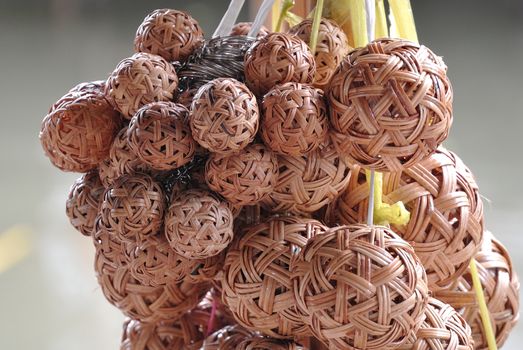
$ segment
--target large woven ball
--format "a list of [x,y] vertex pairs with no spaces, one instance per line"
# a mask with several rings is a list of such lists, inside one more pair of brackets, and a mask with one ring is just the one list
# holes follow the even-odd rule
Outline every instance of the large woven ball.
[[347,162],[382,171],[396,171],[413,166],[429,156],[447,137],[452,121],[452,89],[446,73],[447,69],[441,58],[424,46],[400,39],[379,39],[372,42],[365,47],[351,52],[334,73],[326,92],[328,98],[331,124],[338,133],[337,143],[340,153],[345,155]]
[[276,85],[288,82],[311,83],[313,82],[316,69],[316,64],[313,56],[307,45],[304,41],[293,35],[284,33],[271,33],[260,38],[250,49],[245,56],[244,64],[245,68],[245,75],[247,86],[258,96],[262,96],[267,93],[270,89]]
[[286,216],[275,217],[257,225],[248,228],[229,250],[226,257],[222,282],[224,302],[230,309],[238,323],[246,328],[261,332],[275,338],[290,338],[307,333],[307,329],[296,311],[296,305],[292,288],[289,266],[291,258],[303,247],[310,238],[327,230],[322,224],[315,220]]
[[182,11],[167,9],[158,9],[147,15],[142,23],[138,28],[134,42],[134,47],[136,52],[145,52],[161,56],[168,61],[184,61],[198,48],[204,43],[204,35],[202,29],[197,21],[188,14]]
[[271,151],[261,144],[251,144],[239,153],[234,155],[211,154],[207,162],[205,172],[206,181],[210,189],[220,194],[231,203],[238,205],[253,205],[261,200],[272,191],[278,180],[278,162],[275,154]]
[[189,162],[192,158],[195,152],[196,144],[192,136],[188,121],[189,111],[181,105],[170,102],[155,102],[142,107],[131,120],[128,131],[128,137],[130,149],[137,155],[140,160],[153,169],[162,170],[171,170],[179,167]]
[[304,155],[320,146],[325,140],[329,127],[325,103],[323,97],[323,92],[308,85],[290,82],[275,87],[264,96],[262,106],[263,116],[261,135],[265,144],[272,150],[278,154],[296,156]]
[[[315,52],[316,72],[314,80],[314,85],[322,89],[327,86],[336,69],[351,49],[348,43],[348,39],[344,31],[335,22],[323,18],[320,23],[318,32],[317,43]],[[306,19],[290,29],[289,33],[297,36],[305,42],[309,44],[312,28],[312,19]]]
[[97,167],[98,163],[107,157],[111,144],[121,126],[121,118],[118,112],[113,109],[104,96],[103,91],[103,84],[93,83],[95,84],[83,83],[75,87],[52,106],[42,123],[39,137],[45,154],[55,166],[65,171],[86,172]]
[[66,213],[73,227],[85,236],[91,236],[95,222],[96,217],[103,198],[104,188],[101,182],[97,171],[92,171],[83,175],[72,185],[66,204]]
[[143,106],[149,103],[157,101],[172,101],[178,85],[178,78],[173,65],[160,56],[146,53],[137,53],[132,56],[121,61],[109,77],[106,84],[105,90],[105,94],[110,103],[127,118],[129,119]]
[[207,337],[201,349],[202,350],[236,350],[238,345],[247,338],[251,337],[253,333],[238,325],[228,325],[218,330]]
[[291,262],[291,272],[294,292],[298,313],[310,328],[314,335],[336,349],[379,349],[396,347],[406,340],[408,335],[418,327],[424,313],[428,298],[425,272],[412,247],[392,231],[386,227],[358,224],[330,229],[327,233],[311,238],[301,251]]
[[253,141],[258,129],[259,117],[259,111],[256,98],[244,84],[232,78],[217,78],[204,85],[199,89],[192,102],[190,122],[193,137],[201,146],[213,152],[228,154],[240,151]]
[[162,225],[166,199],[160,184],[145,174],[138,173],[134,175],[127,175],[120,178],[111,186],[107,188],[104,194],[104,198],[99,213],[101,226],[110,233],[116,235],[122,240],[139,242],[149,235],[153,235],[157,233]]
[[196,189],[190,189],[192,190],[182,191],[173,199],[165,216],[165,234],[170,243],[171,247],[178,253],[183,256],[190,259],[202,259],[217,255],[227,247],[233,238],[233,216],[229,206],[207,191]]
[[[252,22],[239,22],[234,25],[231,30],[230,35],[233,36],[247,36],[252,26]],[[266,26],[262,25],[257,35],[258,38],[266,35],[270,33],[269,29]]]
[[[474,177],[464,163],[452,152],[440,147],[436,152],[423,162],[401,172],[383,174],[383,201],[389,205],[401,200],[412,215],[407,226],[393,226],[394,230],[403,238],[412,244],[416,252],[426,269],[429,283],[429,288],[433,291],[446,288],[464,272],[470,260],[480,248],[483,235],[483,205]],[[341,223],[346,224],[365,222],[367,215],[369,188],[363,170],[356,169],[346,191],[339,199],[336,212]]]
[[269,210],[277,212],[312,213],[333,201],[344,191],[348,184],[351,176],[351,170],[340,158],[329,137],[324,144],[307,154],[299,157],[289,156],[278,156],[279,172],[278,182],[273,191],[262,201],[262,205]]

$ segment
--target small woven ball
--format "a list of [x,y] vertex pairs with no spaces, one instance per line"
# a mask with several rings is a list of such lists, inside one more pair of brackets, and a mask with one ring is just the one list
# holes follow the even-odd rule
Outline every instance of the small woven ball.
[[121,118],[118,112],[113,109],[106,99],[101,89],[103,84],[92,83],[82,83],[75,87],[52,106],[42,122],[41,130],[39,136],[44,152],[53,165],[64,171],[81,172],[86,172],[97,167],[98,163],[107,157],[111,145],[121,125]]
[[260,97],[267,93],[274,86],[288,82],[295,82],[312,84],[316,70],[316,64],[313,56],[307,45],[304,41],[293,35],[284,33],[271,33],[258,39],[256,43],[252,46],[245,56],[244,62],[246,83],[253,93]]
[[258,105],[255,97],[244,84],[232,78],[217,78],[200,87],[192,102],[190,122],[193,138],[203,147],[212,152],[228,154],[240,151],[253,141],[258,129],[259,117]]
[[180,192],[173,200],[170,205],[165,217],[165,234],[173,250],[186,258],[193,259],[202,259],[217,255],[227,247],[233,238],[233,216],[231,211],[227,204],[219,200],[208,191],[195,189]]
[[329,137],[324,144],[307,154],[299,157],[289,156],[278,156],[279,172],[278,182],[274,188],[273,192],[263,199],[262,204],[266,209],[275,212],[289,212],[305,214],[315,212],[325,205],[335,200],[344,191],[348,184],[351,176],[351,170],[340,158]]
[[388,347],[393,348],[402,344],[410,333],[418,327],[426,308],[428,293],[424,269],[410,245],[389,229],[381,226],[369,226],[361,224],[342,226],[331,229],[326,233],[312,237],[301,251],[291,262],[291,271],[293,287],[298,313],[317,338],[328,343],[332,349],[382,349]]
[[[324,89],[329,82],[336,69],[352,48],[348,45],[348,39],[343,29],[334,22],[328,19],[322,18],[319,26],[316,49],[315,52],[316,72],[314,80],[314,86]],[[305,42],[309,44],[312,28],[312,19],[306,19],[290,29],[289,33],[297,36]]]
[[178,85],[178,78],[173,65],[161,57],[156,55],[145,53],[137,53],[132,56],[121,61],[109,77],[106,83],[105,94],[112,106],[129,119],[143,106],[149,103],[157,101],[172,101]]
[[110,187],[106,189],[100,211],[101,224],[108,232],[117,236],[123,240],[139,242],[149,235],[154,235],[159,231],[163,221],[166,199],[160,184],[145,174],[138,173],[134,175],[127,175],[120,178]]
[[238,345],[236,349],[241,350],[305,350],[302,346],[292,341],[272,339],[271,338],[256,336],[252,336],[245,339]]
[[365,47],[351,52],[335,72],[327,88],[326,93],[328,99],[331,123],[338,134],[337,143],[340,154],[343,154],[347,162],[380,171],[398,171],[412,166],[427,158],[447,137],[452,121],[452,87],[446,74],[447,68],[441,58],[424,46],[400,39],[379,39],[372,42]]
[[155,102],[142,107],[131,120],[128,131],[128,137],[130,149],[137,155],[140,160],[150,167],[157,170],[171,170],[179,167],[189,162],[194,155],[196,144],[192,137],[190,128],[188,122],[188,110],[181,105],[170,102]]
[[[252,22],[239,22],[234,25],[230,33],[231,36],[247,36],[252,26]],[[266,26],[262,25],[257,35],[257,39],[264,36],[270,33],[269,29]]]
[[[394,225],[393,229],[403,238],[412,244],[416,252],[426,269],[430,290],[434,291],[446,288],[464,272],[470,260],[480,248],[483,235],[483,206],[477,185],[471,172],[457,155],[441,147],[436,152],[423,162],[401,172],[383,174],[383,202],[390,204],[402,201],[411,214],[409,223],[405,226]],[[364,171],[356,168],[345,193],[338,199],[336,212],[340,223],[347,224],[366,222],[369,190]]]
[[201,349],[202,350],[236,350],[239,344],[247,338],[252,336],[252,332],[247,330],[239,325],[228,325],[218,330],[207,337]]
[[91,236],[100,205],[103,199],[104,187],[101,182],[97,171],[92,171],[83,175],[72,185],[66,204],[66,213],[73,227],[85,236]]
[[182,11],[167,9],[158,9],[147,15],[142,23],[138,28],[134,42],[134,48],[136,52],[145,52],[161,56],[168,61],[184,61],[198,48],[204,43],[204,35],[202,29],[196,20],[188,14]]
[[211,154],[207,162],[205,170],[205,175],[206,181],[210,189],[220,194],[231,203],[235,205],[253,205],[261,200],[272,191],[278,180],[278,163],[276,155],[262,144],[253,144],[248,146],[238,154],[233,155]]
[[296,304],[293,293],[289,265],[291,259],[306,243],[310,238],[327,230],[320,222],[314,220],[287,216],[272,218],[262,223],[248,228],[229,250],[226,257],[222,282],[224,303],[228,306],[239,324],[249,329],[260,332],[275,338],[289,338],[307,334],[307,329],[296,311]]
[[263,99],[262,108],[264,117],[262,122],[261,135],[265,144],[276,153],[284,155],[298,156],[306,154],[320,146],[325,141],[329,128],[329,124],[326,114],[326,108],[322,91],[307,85],[289,82],[275,87],[266,94]]

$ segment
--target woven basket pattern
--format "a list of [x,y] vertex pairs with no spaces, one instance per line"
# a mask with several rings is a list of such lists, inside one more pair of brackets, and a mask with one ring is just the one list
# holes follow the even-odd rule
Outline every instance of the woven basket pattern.
[[157,9],[145,17],[144,21],[138,28],[134,42],[134,47],[136,52],[145,52],[161,56],[168,61],[184,61],[198,48],[204,43],[204,35],[202,29],[197,21],[188,14],[182,11],[167,9]]
[[176,74],[174,66],[159,56],[146,53],[137,53],[132,56],[121,61],[109,77],[106,83],[105,94],[107,98],[114,108],[118,110],[123,116],[129,119],[143,106],[149,103],[157,101],[172,101],[178,85],[178,78]]
[[318,338],[336,349],[382,349],[388,346],[392,348],[400,345],[412,331],[417,328],[425,310],[428,298],[425,272],[412,247],[389,229],[384,227],[358,224],[330,229],[327,233],[313,237],[291,262],[291,270],[293,286],[298,312],[314,334]]
[[[391,173],[384,173],[383,182],[384,203],[392,204],[401,200],[412,215],[407,226],[393,226],[394,230],[403,238],[412,244],[427,271],[429,287],[432,291],[446,288],[464,272],[470,260],[480,248],[483,235],[483,206],[474,177],[464,163],[453,153],[440,147],[437,152],[421,163],[401,172]],[[337,212],[340,223],[347,224],[366,221],[369,190],[363,170],[359,175],[352,178],[346,192],[339,199]]]
[[275,154],[261,144],[253,144],[248,146],[238,154],[233,155],[211,154],[207,162],[205,172],[206,181],[210,189],[220,194],[231,203],[235,205],[253,205],[261,200],[272,191],[278,180],[278,161]]
[[314,57],[305,42],[293,35],[282,33],[271,33],[258,39],[245,56],[244,64],[245,75],[247,86],[258,96],[262,96],[268,92],[274,86],[288,82],[313,83],[316,67]]
[[[252,26],[252,22],[239,22],[234,25],[230,33],[231,36],[247,36]],[[257,35],[257,39],[264,36],[270,33],[269,29],[266,26],[262,25]]]
[[252,336],[245,339],[238,345],[236,349],[241,350],[304,350],[304,348],[292,341],[278,340],[264,337],[256,336]]
[[284,155],[298,156],[303,155],[319,147],[325,140],[329,127],[322,91],[307,85],[289,82],[275,87],[266,94],[263,99],[262,108],[264,117],[262,122],[261,135],[265,144],[276,153]]
[[[327,86],[336,69],[351,49],[348,43],[348,39],[344,31],[334,22],[323,18],[320,23],[315,54],[316,70],[314,81],[314,85],[322,89]],[[306,43],[310,43],[310,38],[312,26],[312,19],[306,19],[290,29],[288,33],[296,35]]]
[[239,344],[248,337],[252,336],[251,332],[238,325],[230,325],[222,328],[212,334],[205,340],[201,350],[236,350]]
[[236,152],[244,148],[253,141],[258,129],[259,119],[259,112],[256,98],[244,84],[232,78],[217,78],[204,85],[199,89],[192,102],[190,123],[194,139],[203,147],[213,152],[226,154]]
[[441,59],[424,46],[398,39],[378,39],[363,48],[351,52],[334,73],[327,90],[331,123],[340,135],[339,147],[340,153],[345,155],[348,162],[382,171],[396,171],[413,166],[429,156],[447,136],[452,122],[452,88],[446,74],[447,68]]
[[189,110],[190,110],[194,96],[195,96],[198,90],[199,89],[193,88],[191,88],[184,91],[178,95],[177,99],[177,103],[182,105],[185,107]]
[[238,323],[246,328],[261,332],[275,338],[289,338],[307,333],[307,329],[296,313],[294,296],[292,290],[289,266],[291,257],[305,245],[308,239],[327,230],[319,221],[294,217],[275,217],[246,230],[238,241],[228,251],[224,267],[224,274],[222,282],[224,303],[228,305]]

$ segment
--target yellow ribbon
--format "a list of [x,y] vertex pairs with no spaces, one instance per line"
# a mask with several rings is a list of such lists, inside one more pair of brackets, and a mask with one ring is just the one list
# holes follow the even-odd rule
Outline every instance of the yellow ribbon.
[[[374,185],[374,207],[373,211],[374,219],[374,223],[378,225],[387,225],[391,224],[396,225],[406,225],[410,220],[410,213],[405,207],[403,202],[399,201],[391,205],[383,202],[383,174],[379,172],[375,172]],[[370,171],[366,170],[367,183],[370,185]]]

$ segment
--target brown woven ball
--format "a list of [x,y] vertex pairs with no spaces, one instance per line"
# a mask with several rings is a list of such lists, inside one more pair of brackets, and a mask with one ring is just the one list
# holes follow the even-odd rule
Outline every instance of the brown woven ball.
[[251,336],[242,341],[237,347],[236,349],[241,350],[304,350],[304,348],[293,341],[281,340],[258,336]]
[[351,170],[340,158],[328,136],[325,143],[315,150],[301,157],[283,156],[278,156],[279,172],[278,182],[273,192],[262,201],[264,207],[274,212],[312,213],[336,199],[344,191],[348,184],[351,176]]
[[[418,256],[426,268],[429,284],[429,288],[433,291],[446,288],[464,272],[470,260],[480,248],[483,235],[483,204],[474,177],[464,163],[452,152],[440,147],[435,153],[421,163],[401,172],[383,174],[383,201],[389,205],[401,200],[412,215],[407,226],[393,226],[394,230],[403,238],[412,244]],[[368,202],[369,188],[363,171],[355,169],[354,174],[345,193],[339,199],[336,212],[341,223],[348,224],[366,221]]]
[[[239,22],[234,25],[230,33],[231,36],[247,36],[252,26],[252,22]],[[262,25],[257,35],[257,39],[264,36],[270,33],[269,29],[266,26]]]
[[233,215],[228,205],[218,199],[208,191],[196,189],[189,190],[180,192],[172,201],[166,214],[165,221],[165,234],[173,250],[185,257],[191,259],[202,259],[217,255],[225,249],[231,241],[233,237]]
[[[334,22],[328,19],[322,18],[319,26],[317,42],[315,54],[316,70],[314,81],[314,85],[322,89],[326,87],[335,71],[341,62],[352,48],[348,45],[348,39],[343,29]],[[306,19],[290,29],[289,33],[297,36],[305,42],[309,44],[312,27],[312,19]]]
[[233,155],[211,154],[207,162],[205,170],[205,175],[206,181],[210,189],[220,194],[231,203],[237,205],[253,205],[261,200],[272,191],[278,180],[278,163],[276,155],[262,144],[253,144],[248,146],[238,154]]
[[160,185],[148,175],[140,173],[133,175],[126,175],[118,179],[113,186],[107,188],[104,194],[104,198],[99,213],[101,219],[100,223],[108,232],[117,236],[123,240],[141,242],[146,236],[155,234],[159,231],[163,221],[166,199],[163,191]]
[[97,167],[98,163],[107,157],[112,142],[121,126],[121,117],[111,106],[100,89],[103,84],[96,84],[82,83],[75,87],[52,106],[42,122],[41,129],[39,136],[45,154],[55,166],[64,171],[81,172],[86,172]]
[[320,222],[314,220],[288,216],[272,218],[262,223],[248,228],[229,250],[226,257],[222,282],[223,290],[223,301],[230,309],[238,323],[246,328],[261,332],[275,338],[287,338],[307,334],[307,329],[295,309],[296,305],[292,289],[289,267],[290,260],[306,243],[308,239],[327,230]]
[[96,170],[95,170],[81,176],[72,186],[66,203],[66,213],[73,227],[85,236],[91,236],[98,211],[103,198],[104,188]]
[[285,155],[298,156],[306,154],[320,146],[325,140],[329,128],[329,124],[326,114],[326,108],[323,96],[323,92],[310,86],[298,83],[289,82],[275,87],[264,96],[262,105],[263,115],[261,134],[264,142],[270,149],[279,154]]
[[190,122],[193,137],[201,146],[213,152],[228,154],[240,151],[253,141],[258,129],[259,117],[258,105],[255,97],[244,84],[232,78],[217,78],[200,87],[192,102]]
[[381,171],[398,171],[412,166],[427,158],[447,137],[452,121],[452,90],[450,82],[446,74],[447,68],[441,58],[424,46],[400,39],[379,39],[372,42],[365,47],[351,52],[334,73],[326,92],[329,104],[330,120],[335,130],[339,133],[336,144],[348,162]]
[[140,160],[153,169],[162,170],[171,170],[179,167],[189,162],[194,155],[196,143],[192,137],[190,128],[188,122],[189,111],[181,105],[170,102],[155,102],[142,107],[131,120],[128,131],[128,137],[130,149],[137,155]]
[[[519,296],[520,284],[510,256],[505,247],[487,231],[481,249],[475,256],[476,264],[486,300],[498,348],[501,348],[519,319]],[[470,324],[475,345],[475,349],[484,350],[488,348],[481,319],[469,269],[467,269],[464,275],[457,280],[448,290],[442,290],[434,293],[436,297],[450,304],[459,311],[466,321]]]
[[206,338],[200,350],[236,350],[239,344],[245,339],[252,336],[252,332],[247,330],[239,325],[230,325],[218,330]]
[[129,119],[143,106],[149,103],[157,101],[172,101],[178,85],[178,78],[176,74],[174,66],[161,57],[156,55],[145,53],[137,53],[132,56],[121,61],[109,77],[106,84],[105,90],[105,94],[112,106]]
[[334,349],[382,349],[387,347],[394,348],[404,342],[409,334],[418,327],[426,307],[428,294],[424,269],[410,245],[389,229],[381,226],[369,226],[361,224],[331,228],[327,233],[311,238],[299,254],[295,256],[291,262],[291,271],[293,287],[298,313],[316,336]]
[[245,56],[244,62],[245,70],[245,76],[247,85],[256,95],[261,97],[276,85],[288,82],[311,83],[313,82],[316,69],[316,64],[313,56],[307,45],[304,41],[293,35],[284,33],[271,33],[258,39],[256,43],[252,46]]
[[134,42],[134,48],[136,52],[145,52],[161,56],[168,61],[184,61],[198,48],[204,43],[204,35],[202,29],[197,21],[188,14],[182,11],[167,9],[157,9],[147,15],[142,23],[138,28]]

